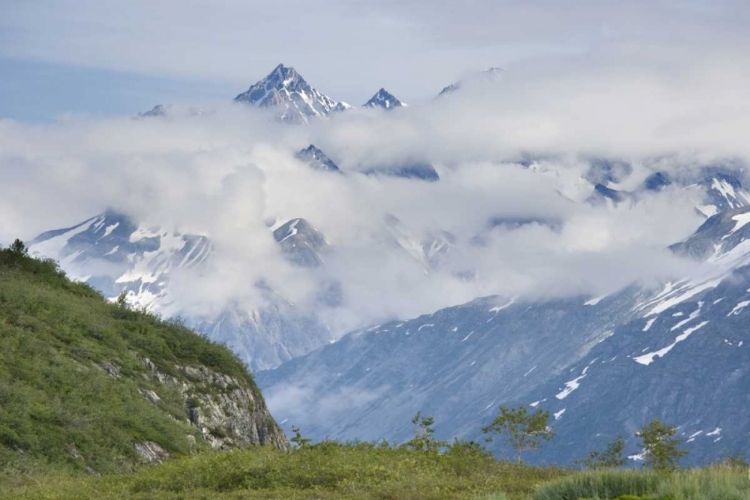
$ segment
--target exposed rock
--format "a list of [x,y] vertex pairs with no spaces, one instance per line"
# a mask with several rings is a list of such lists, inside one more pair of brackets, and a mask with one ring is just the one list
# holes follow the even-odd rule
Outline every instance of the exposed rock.
[[161,399],[154,391],[146,389],[140,388],[139,391],[147,400],[153,404],[157,404]]
[[245,380],[217,372],[204,366],[177,366],[173,367],[186,376],[182,379],[162,372],[148,358],[140,357],[141,361],[151,372],[152,379],[166,385],[178,388],[183,396],[184,405],[189,424],[197,428],[206,442],[217,449],[255,445],[270,445],[278,449],[285,450],[289,448],[289,444],[285,436],[271,416],[257,387]]
[[121,377],[119,368],[111,363],[104,361],[101,366],[108,375],[118,381]]
[[151,441],[146,441],[144,442],[137,442],[133,443],[133,447],[137,454],[144,459],[144,461],[151,463],[158,463],[163,461],[170,456],[166,450],[156,443]]

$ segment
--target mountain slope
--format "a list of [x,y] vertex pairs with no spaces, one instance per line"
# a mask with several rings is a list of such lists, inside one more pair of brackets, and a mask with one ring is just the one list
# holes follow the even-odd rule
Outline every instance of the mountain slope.
[[236,96],[233,101],[262,108],[274,108],[281,121],[293,123],[308,123],[311,118],[324,118],[335,112],[344,110],[350,107],[347,103],[335,101],[309,85],[305,79],[293,68],[279,64],[270,74],[250,87],[247,91]]
[[[217,314],[197,317],[189,311],[181,311],[170,296],[171,277],[176,273],[195,272],[208,272],[214,243],[205,235],[184,234],[171,229],[139,224],[124,215],[109,211],[69,228],[45,232],[34,239],[30,245],[30,253],[58,260],[62,268],[75,278],[86,282],[112,300],[126,291],[128,303],[137,307],[147,307],[159,313],[181,314],[190,326],[233,349],[254,370],[271,368],[294,356],[303,354],[329,341],[330,335],[328,328],[319,321],[302,312],[271,290],[261,289],[268,306],[257,310],[249,310],[239,304],[229,302]],[[280,243],[281,251],[291,260],[302,258],[307,247],[301,245],[295,252],[291,241]]]
[[283,449],[289,445],[267,410],[262,395],[242,363],[227,348],[213,344],[184,327],[110,303],[86,284],[70,282],[52,261],[41,261],[7,250],[0,250],[0,417],[0,460],[8,464],[46,464],[95,472],[127,471],[141,463],[192,453],[204,448],[221,448],[266,444]]
[[[750,315],[750,207],[725,212],[709,219],[691,238],[672,247],[675,252],[706,261],[700,274],[657,287],[634,285],[607,297],[538,301],[496,298],[480,299],[407,321],[397,321],[351,333],[335,343],[257,375],[275,413],[305,428],[315,438],[406,440],[410,435],[409,416],[419,411],[435,417],[438,436],[480,439],[479,429],[496,414],[498,404],[524,404],[547,409],[554,413],[555,444],[530,457],[534,461],[568,463],[604,446],[619,433],[630,437],[639,426],[655,416],[677,425],[687,441],[691,462],[703,462],[746,451],[750,445],[750,421],[738,417],[750,403],[750,337],[745,327]],[[627,451],[635,457],[638,453],[636,439],[629,439]],[[320,402],[326,402],[326,412],[319,409]],[[287,404],[292,393],[296,404]]]

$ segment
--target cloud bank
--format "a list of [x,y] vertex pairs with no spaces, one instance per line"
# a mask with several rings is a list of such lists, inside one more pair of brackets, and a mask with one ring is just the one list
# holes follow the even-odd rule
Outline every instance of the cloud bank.
[[[140,120],[70,117],[45,126],[0,120],[0,239],[29,238],[47,229],[69,226],[111,207],[147,223],[210,236],[216,249],[210,274],[185,276],[174,296],[184,306],[217,307],[233,299],[251,308],[263,305],[254,283],[262,281],[287,300],[320,313],[337,333],[394,317],[410,317],[490,294],[540,297],[573,294],[601,295],[638,280],[688,272],[690,265],[673,257],[665,247],[688,236],[703,221],[693,207],[701,202],[700,193],[673,187],[616,206],[585,204],[593,186],[583,179],[595,158],[616,158],[630,163],[633,172],[621,184],[631,189],[657,169],[689,182],[703,166],[731,160],[741,165],[750,154],[744,131],[750,130],[750,98],[743,88],[750,71],[740,58],[697,59],[674,73],[655,65],[635,64],[626,56],[614,61],[571,58],[563,64],[539,61],[508,68],[499,84],[476,83],[424,105],[388,112],[353,110],[305,128],[275,124],[265,112],[222,103],[209,104],[210,112],[196,115],[176,106],[168,117]],[[284,221],[302,216],[322,232],[335,248],[320,269],[301,269],[285,260],[268,227],[269,221]],[[425,265],[390,239],[382,221],[388,213],[398,218],[415,242],[447,231],[456,238],[452,249],[437,266]],[[371,166],[423,160],[434,165],[442,180],[431,182],[361,174]],[[346,176],[314,171],[294,158],[294,152],[313,141],[341,166]],[[344,293],[339,307],[322,306],[314,300],[322,283],[339,282]],[[494,220],[534,220],[520,227],[490,223]]]

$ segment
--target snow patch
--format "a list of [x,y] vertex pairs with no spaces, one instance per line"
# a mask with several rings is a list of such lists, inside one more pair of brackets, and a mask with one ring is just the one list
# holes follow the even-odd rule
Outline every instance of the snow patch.
[[750,301],[742,301],[737,304],[727,316],[728,317],[732,315],[739,315],[742,310],[749,305],[750,305]]
[[565,383],[565,388],[559,393],[555,396],[557,399],[562,400],[566,398],[567,396],[578,388],[579,388],[581,379],[585,378],[586,374],[582,374],[582,375],[572,380]]
[[686,329],[683,334],[676,337],[674,342],[665,348],[634,358],[637,363],[648,366],[650,364],[654,361],[656,357],[662,357],[668,353],[676,344],[685,340],[694,332],[706,325],[709,321],[705,321],[694,327]]

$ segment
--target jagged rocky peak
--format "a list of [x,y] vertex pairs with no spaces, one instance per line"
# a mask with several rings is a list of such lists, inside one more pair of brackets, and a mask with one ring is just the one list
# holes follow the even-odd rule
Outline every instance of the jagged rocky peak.
[[281,121],[295,123],[308,123],[311,117],[324,118],[335,112],[349,109],[349,105],[343,102],[338,102],[323,94],[314,88],[293,68],[279,64],[270,74],[250,87],[247,91],[236,96],[234,101],[263,108],[278,108],[278,116]]
[[644,189],[651,191],[661,191],[665,187],[673,184],[668,175],[662,172],[655,172],[646,178],[644,182]]
[[296,153],[295,157],[299,160],[305,163],[312,168],[316,170],[342,173],[341,172],[340,168],[321,150],[311,143],[308,147],[301,150]]
[[716,167],[708,167],[703,170],[703,178],[697,183],[707,190],[706,203],[697,209],[706,216],[711,216],[724,211],[747,206],[750,204],[750,192],[744,189],[738,177],[739,173],[728,169]]
[[323,235],[305,219],[299,218],[295,218],[287,222],[272,232],[274,237],[281,247],[284,254],[291,262],[304,267],[318,267],[324,263],[323,255],[329,250],[330,245]]
[[739,208],[727,210],[710,217],[700,226],[696,232],[683,242],[675,244],[670,247],[675,253],[698,260],[710,260],[718,262],[729,259],[728,263],[736,265],[733,259],[747,259],[750,254],[750,249],[745,242],[750,239],[750,207],[746,206]]
[[439,96],[440,96],[452,93],[460,89],[467,84],[477,82],[495,82],[501,80],[504,69],[500,67],[492,67],[486,70],[469,75],[465,80],[461,80],[445,87],[440,91]]
[[144,112],[140,112],[134,117],[138,119],[158,117],[163,117],[167,115],[167,111],[168,109],[165,105],[161,104],[156,104],[151,110]]
[[366,108],[374,108],[391,109],[408,106],[404,103],[403,103],[393,95],[383,88],[381,88],[372,98],[362,106]]

